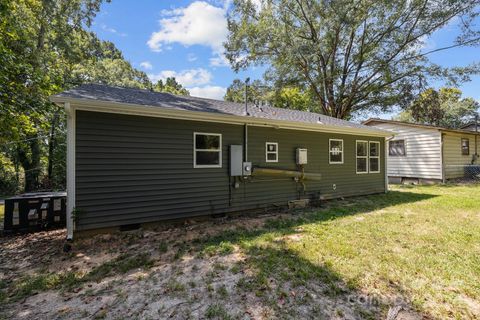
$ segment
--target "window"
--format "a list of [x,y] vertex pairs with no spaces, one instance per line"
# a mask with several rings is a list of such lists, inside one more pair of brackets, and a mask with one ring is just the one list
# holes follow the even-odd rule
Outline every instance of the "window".
[[394,141],[389,141],[389,156],[404,156],[406,155],[405,146],[405,141],[403,140],[392,140]]
[[339,139],[330,139],[329,142],[329,163],[332,164],[343,164],[343,140]]
[[368,141],[363,141],[357,140],[356,143],[356,173],[359,174],[368,173]]
[[380,142],[370,141],[369,144],[369,165],[370,163],[369,172],[372,173],[379,173],[380,171]]
[[462,155],[469,155],[470,153],[469,143],[469,139],[467,138],[462,138],[461,141],[461,149]]
[[200,133],[194,132],[194,168],[222,168],[222,143],[221,134],[205,133]]
[[266,162],[278,162],[278,143],[270,142],[266,142]]

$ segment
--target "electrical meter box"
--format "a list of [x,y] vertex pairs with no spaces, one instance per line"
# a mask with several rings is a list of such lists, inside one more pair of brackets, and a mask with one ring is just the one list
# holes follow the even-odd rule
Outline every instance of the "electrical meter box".
[[252,173],[252,163],[250,162],[243,162],[243,176],[250,176]]
[[307,164],[307,149],[301,148],[297,148],[296,151],[296,163],[299,165]]
[[241,145],[230,145],[230,176],[243,176],[243,146]]

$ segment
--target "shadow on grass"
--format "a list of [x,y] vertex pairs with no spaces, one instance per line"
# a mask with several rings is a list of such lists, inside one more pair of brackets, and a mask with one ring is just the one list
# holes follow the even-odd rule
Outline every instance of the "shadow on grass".
[[[246,256],[245,264],[254,271],[254,275],[236,285],[245,292],[253,293],[275,312],[273,318],[286,316],[291,317],[327,318],[332,315],[350,318],[374,319],[385,316],[388,308],[400,303],[409,309],[415,309],[405,300],[386,301],[378,297],[368,297],[362,294],[354,283],[348,283],[327,264],[321,261],[313,263],[287,247],[285,240],[289,235],[298,234],[300,225],[311,223],[321,223],[344,217],[368,212],[402,204],[418,202],[436,197],[435,195],[406,192],[392,191],[387,194],[374,195],[327,202],[322,208],[316,208],[290,218],[277,218],[268,220],[263,227],[251,230],[242,228],[223,232],[217,235],[198,240],[199,251],[209,254],[225,254],[231,252],[234,246],[240,247]],[[397,290],[400,296],[402,290]],[[298,292],[294,296],[291,292]]]

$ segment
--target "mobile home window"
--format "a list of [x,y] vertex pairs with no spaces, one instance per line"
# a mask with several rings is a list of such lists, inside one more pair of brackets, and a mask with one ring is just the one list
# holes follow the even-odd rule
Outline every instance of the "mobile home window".
[[380,171],[380,142],[370,141],[369,144],[369,165],[370,163],[369,172],[372,173],[379,173]]
[[403,140],[392,140],[394,141],[389,141],[389,156],[404,156],[406,155],[405,146],[405,141]]
[[272,142],[266,142],[266,162],[278,162],[278,143]]
[[343,140],[339,139],[330,139],[329,142],[329,163],[332,164],[343,164]]
[[222,167],[222,135],[214,133],[200,133],[194,132],[194,168],[218,168]]
[[469,139],[467,138],[462,138],[461,141],[461,147],[462,155],[469,155],[470,151],[469,146]]
[[357,174],[368,173],[368,141],[356,141],[356,172]]

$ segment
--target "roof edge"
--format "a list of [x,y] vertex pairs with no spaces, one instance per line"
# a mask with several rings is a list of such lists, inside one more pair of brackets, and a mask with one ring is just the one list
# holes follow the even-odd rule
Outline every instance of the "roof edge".
[[368,126],[372,126],[370,125],[375,122],[384,123],[388,123],[413,127],[423,128],[425,129],[436,130],[444,132],[452,132],[468,134],[480,134],[480,131],[479,133],[475,133],[474,131],[462,129],[452,129],[448,128],[422,124],[412,123],[403,121],[391,120],[376,118],[370,118],[366,120],[361,123]]
[[182,110],[171,110],[148,105],[132,104],[113,101],[108,101],[55,96],[51,96],[49,101],[59,104],[68,102],[75,106],[76,109],[88,111],[93,111],[135,115],[160,117],[167,118],[197,121],[216,122],[222,122],[234,124],[246,124],[262,126],[270,126],[281,129],[286,129],[310,131],[339,133],[341,134],[360,135],[383,137],[390,137],[394,135],[393,133],[388,131],[379,129],[355,128],[344,126],[319,125],[283,120],[274,120],[270,119],[253,117],[224,114],[213,114],[205,112]]

